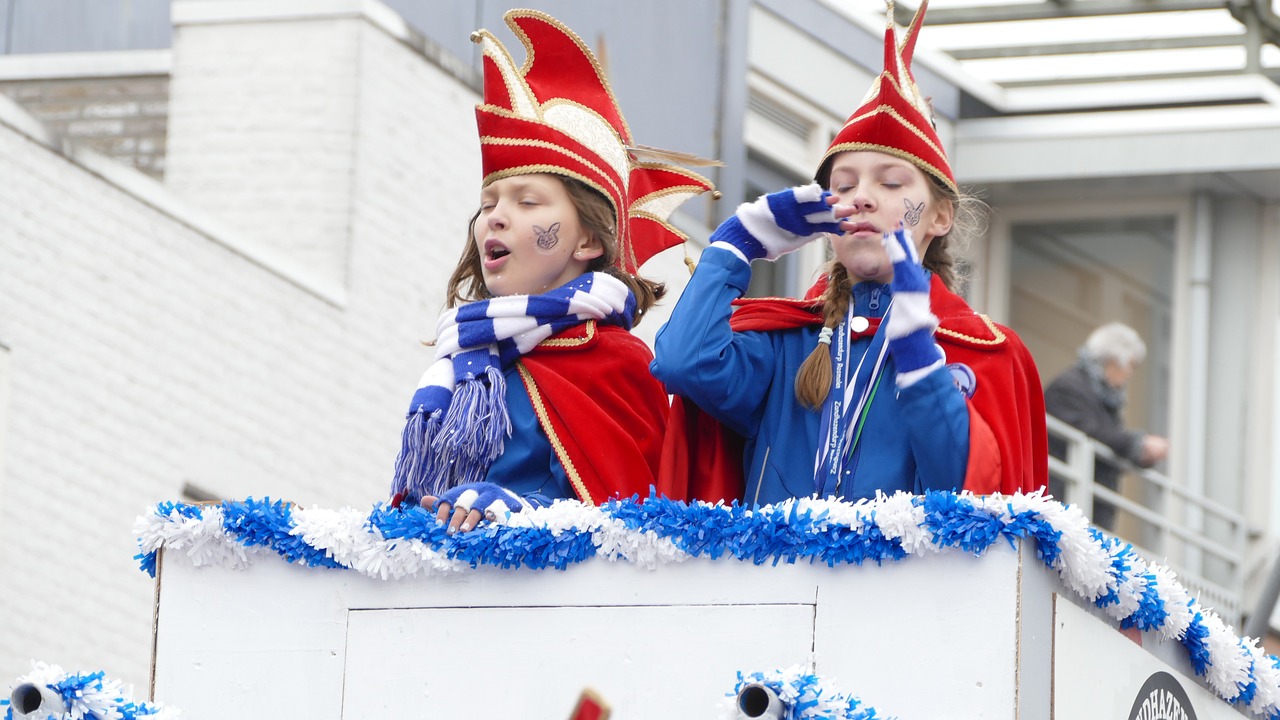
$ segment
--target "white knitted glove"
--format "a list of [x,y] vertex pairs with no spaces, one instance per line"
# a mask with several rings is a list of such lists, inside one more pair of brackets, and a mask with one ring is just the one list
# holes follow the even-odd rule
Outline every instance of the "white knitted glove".
[[885,322],[890,354],[894,357],[898,374],[897,383],[899,387],[908,387],[944,363],[944,354],[933,340],[933,333],[938,325],[938,319],[931,313],[929,276],[921,265],[910,231],[900,227],[893,233],[884,233],[882,243],[895,268],[892,281],[893,305]]
[[826,232],[837,233],[842,232],[831,205],[825,201],[831,195],[815,183],[788,189],[763,196],[752,202],[740,205],[733,216],[724,221],[711,236],[711,243],[724,242],[738,250],[748,261],[761,258],[774,260],[782,255],[796,250]]

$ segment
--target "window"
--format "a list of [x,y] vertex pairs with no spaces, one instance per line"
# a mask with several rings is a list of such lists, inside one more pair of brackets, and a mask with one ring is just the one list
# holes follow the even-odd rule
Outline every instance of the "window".
[[1171,330],[1175,218],[1158,216],[1015,223],[1011,227],[1009,323],[1030,348],[1046,383],[1075,362],[1077,350],[1092,330],[1105,322],[1120,321],[1134,328],[1144,339],[1148,351],[1146,361],[1138,366],[1128,386],[1127,424],[1159,434],[1168,434]]
[[[1168,438],[1170,434],[1173,375],[1173,319],[1178,217],[1155,209],[1148,215],[1115,205],[1112,216],[1103,211],[1083,219],[1063,219],[1052,211],[1011,220],[1001,231],[1008,239],[1007,321],[1029,347],[1045,385],[1077,362],[1079,349],[1093,330],[1104,323],[1118,321],[1135,329],[1144,340],[1148,352],[1127,383],[1124,425]],[[1113,533],[1166,553],[1157,528],[1116,506],[1094,500],[1092,519]],[[1103,484],[1140,505],[1163,513],[1166,503],[1160,490],[1124,472],[1118,480]],[[1073,502],[1069,490],[1050,487]],[[1170,465],[1163,463],[1155,469],[1167,473]]]

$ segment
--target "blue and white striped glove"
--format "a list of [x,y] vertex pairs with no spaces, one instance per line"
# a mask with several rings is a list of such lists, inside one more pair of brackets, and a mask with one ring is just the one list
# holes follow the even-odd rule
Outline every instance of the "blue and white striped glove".
[[477,510],[482,517],[492,522],[504,523],[510,514],[522,512],[534,506],[519,495],[499,485],[489,482],[463,483],[448,490],[430,507],[424,508],[431,512],[437,511],[442,505],[447,505],[454,511],[461,510],[465,513]]
[[712,243],[723,242],[734,248],[748,261],[761,258],[774,260],[782,255],[796,250],[824,233],[842,233],[841,227],[834,214],[833,206],[826,202],[831,193],[824,191],[816,182],[809,185],[787,189],[763,196],[752,202],[740,205],[733,216],[724,221],[709,238]]
[[898,388],[908,387],[944,364],[944,355],[933,339],[933,333],[938,325],[938,318],[931,313],[929,276],[920,263],[915,245],[910,231],[900,227],[892,233],[885,233],[881,241],[895,269],[892,281],[893,305],[884,324],[890,352],[896,363]]

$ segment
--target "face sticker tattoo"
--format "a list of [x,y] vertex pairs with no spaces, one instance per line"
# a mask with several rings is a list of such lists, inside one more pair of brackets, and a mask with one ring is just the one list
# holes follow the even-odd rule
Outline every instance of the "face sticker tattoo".
[[537,249],[540,253],[547,254],[551,253],[555,249],[559,242],[558,231],[561,225],[561,222],[555,222],[548,228],[544,228],[538,225],[533,226],[537,236],[535,240],[535,244]]
[[917,205],[913,205],[912,201],[908,199],[904,199],[904,203],[906,210],[903,218],[905,223],[914,226],[918,224],[925,206],[924,201]]

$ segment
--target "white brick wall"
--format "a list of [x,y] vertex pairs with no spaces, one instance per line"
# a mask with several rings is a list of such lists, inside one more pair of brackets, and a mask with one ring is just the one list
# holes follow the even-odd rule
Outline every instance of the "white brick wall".
[[9,392],[10,382],[10,354],[8,348],[0,343],[0,517],[2,517],[5,505],[5,471],[6,445],[8,434]]
[[[273,96],[264,112],[296,114],[291,121],[314,134],[296,146],[279,133],[282,118],[222,117],[245,136],[269,132],[262,145],[279,151],[258,164],[223,156],[226,146],[200,147],[204,172],[221,180],[221,189],[190,182],[182,199],[129,169],[110,170],[91,155],[65,157],[45,144],[13,104],[0,103],[0,345],[10,348],[8,422],[0,502],[0,675],[17,676],[33,658],[108,674],[147,688],[153,584],[136,569],[130,524],[149,503],[176,498],[187,480],[225,497],[268,496],[327,506],[366,506],[384,496],[405,405],[430,353],[418,341],[430,338],[446,278],[457,258],[479,175],[471,91],[372,23],[336,18],[329,28],[307,26],[282,46],[322,42],[318,56],[334,58],[325,68],[297,67],[270,57],[271,44],[246,25],[247,46],[220,49],[224,64],[213,67],[175,58],[175,92],[181,72],[221,72],[248,55],[264,74],[313,73],[294,88],[301,97]],[[326,295],[252,257],[259,242],[300,242],[336,234],[347,242],[341,270],[345,290]],[[193,103],[216,109],[217,97],[174,96],[175,124],[202,122]],[[241,230],[222,230],[188,205],[197,202]],[[176,180],[197,175],[191,149]],[[282,82],[263,92],[286,92]]]
[[356,106],[359,100],[360,28],[365,23],[358,17],[304,19],[253,23],[222,21],[175,23],[166,183],[242,231],[270,242],[308,266],[342,283],[347,264]]

